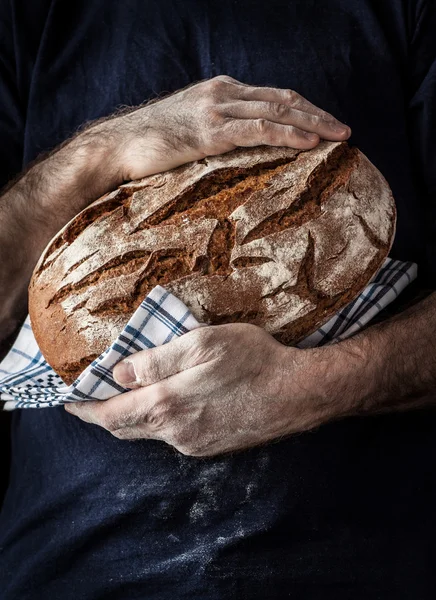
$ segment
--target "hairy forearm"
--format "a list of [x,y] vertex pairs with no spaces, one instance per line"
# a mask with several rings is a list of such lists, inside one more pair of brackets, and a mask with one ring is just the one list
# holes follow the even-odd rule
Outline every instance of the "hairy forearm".
[[14,183],[6,188],[0,199],[0,343],[11,334],[25,314],[27,301],[27,287],[34,267],[42,251],[53,236],[76,214],[88,204],[120,182],[114,179],[117,170],[111,170],[108,158],[110,138],[89,132],[84,132],[48,156],[35,164]]
[[[166,169],[166,164],[161,170],[159,149],[160,139],[156,132],[159,128],[159,117],[151,118],[148,107],[152,101],[138,107],[126,107],[108,116],[89,123],[50,153],[40,157],[15,180],[7,185],[0,197],[0,345],[10,335],[24,315],[27,303],[27,289],[31,274],[40,255],[53,236],[70,220],[93,201],[131,178],[130,166],[133,161],[141,166],[140,177]],[[135,136],[140,138],[142,145],[140,155],[136,151],[137,145]],[[168,162],[171,158],[171,152],[162,152]]]
[[360,415],[406,410],[436,404],[436,292],[429,297],[393,318],[372,327],[351,339],[320,351],[325,366],[330,365],[325,370],[329,383],[325,400],[327,406],[329,396],[333,401],[335,416]]

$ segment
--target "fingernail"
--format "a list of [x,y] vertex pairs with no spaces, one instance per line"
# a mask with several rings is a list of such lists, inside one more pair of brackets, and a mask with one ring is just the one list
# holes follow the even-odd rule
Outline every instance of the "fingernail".
[[136,382],[136,375],[133,362],[128,360],[124,360],[119,363],[114,367],[113,374],[115,381],[120,384],[125,385]]
[[310,141],[317,141],[318,139],[318,135],[313,133],[305,132],[304,133],[305,137]]
[[334,122],[329,124],[331,129],[336,133],[343,134],[347,133],[349,132],[349,128],[346,126],[338,123],[334,123]]
[[70,413],[74,415],[78,408],[77,403],[66,403],[64,406],[65,410]]

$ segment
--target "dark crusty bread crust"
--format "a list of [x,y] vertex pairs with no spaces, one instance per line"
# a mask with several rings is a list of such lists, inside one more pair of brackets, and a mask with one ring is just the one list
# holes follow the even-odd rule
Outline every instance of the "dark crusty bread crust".
[[321,142],[315,149],[307,152],[286,148],[262,147],[238,150],[221,156],[209,158],[123,186],[93,203],[63,228],[47,247],[35,269],[29,289],[29,310],[35,337],[47,361],[68,384],[116,338],[146,294],[157,284],[163,285],[186,303],[198,320],[211,324],[244,321],[262,326],[283,343],[292,344],[314,330],[358,295],[381,265],[390,250],[395,228],[395,205],[387,182],[362,153],[344,143]]

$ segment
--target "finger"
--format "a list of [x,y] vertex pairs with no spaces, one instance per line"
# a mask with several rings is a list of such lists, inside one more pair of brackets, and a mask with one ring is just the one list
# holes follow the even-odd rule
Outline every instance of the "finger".
[[222,127],[222,129],[228,141],[236,146],[249,147],[261,145],[284,146],[305,150],[313,148],[318,144],[320,139],[318,135],[314,133],[304,131],[291,125],[284,125],[272,122],[265,119],[234,119],[228,118]]
[[[135,436],[144,438],[153,437],[158,440],[158,435],[156,431],[154,436],[147,434],[143,414],[147,412],[147,406],[144,396],[135,395],[134,392],[128,392],[104,401],[88,401],[73,403],[69,403],[65,405],[65,410],[75,416],[87,423],[97,425],[116,435],[116,437],[129,437],[116,434],[122,430],[133,429],[137,432],[143,429],[142,434]],[[135,439],[132,432],[129,439]],[[151,398],[156,394],[147,394]],[[139,392],[143,392],[142,388]]]
[[265,87],[260,87],[242,86],[239,91],[239,95],[240,99],[249,100],[271,102],[282,104],[312,114],[316,115],[326,120],[334,121],[339,125],[349,128],[349,127],[335,118],[334,116],[313,104],[305,98],[293,90],[279,88]]
[[203,365],[198,365],[156,384],[121,394],[106,401],[70,404],[65,408],[85,421],[103,427],[119,439],[127,440],[140,439],[152,439],[164,441],[185,453],[192,453],[193,443],[200,430],[198,429],[204,409],[204,397],[209,391],[210,386],[217,386],[213,382],[201,391],[202,403],[189,401],[198,395],[199,381],[208,381],[208,372]]
[[71,414],[78,417],[82,420],[88,423],[92,424],[96,424],[100,425],[100,419],[101,409],[104,402],[100,401],[84,401],[82,402],[68,403],[64,405],[65,410]]
[[136,439],[141,438],[162,440],[176,447],[186,440],[180,438],[182,431],[192,431],[200,421],[204,406],[190,401],[198,392],[199,381],[204,380],[205,370],[203,365],[198,365],[175,375],[163,381],[144,388],[136,389],[111,399],[103,403],[101,419],[115,436],[121,439]]
[[257,119],[262,118],[275,123],[291,125],[303,131],[310,132],[318,134],[321,138],[334,141],[348,138],[350,133],[349,129],[339,125],[336,121],[328,120],[315,114],[296,109],[286,105],[275,102],[253,101],[246,102],[236,102],[230,103],[223,108],[228,116],[240,119]]
[[204,327],[187,333],[161,346],[135,353],[115,366],[113,372],[114,379],[119,384],[132,389],[151,385],[207,360],[207,356],[196,350],[205,336]]
[[[162,439],[165,432],[176,411],[175,407],[178,401],[178,389],[166,382],[169,380],[146,387],[133,390],[101,402],[86,402],[70,405],[66,409],[86,422],[99,425],[112,433],[117,437],[124,439],[146,438],[151,439]],[[171,379],[177,379],[182,375],[178,374]]]

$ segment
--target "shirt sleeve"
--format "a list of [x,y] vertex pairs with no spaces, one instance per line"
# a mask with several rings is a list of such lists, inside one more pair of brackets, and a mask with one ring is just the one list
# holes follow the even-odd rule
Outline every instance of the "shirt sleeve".
[[432,289],[436,289],[436,2],[432,0],[416,2],[415,26],[411,36],[409,48],[409,80],[408,119],[412,154],[411,158],[414,169],[417,189],[420,195],[428,229],[424,232],[427,254],[427,273],[422,274]]

